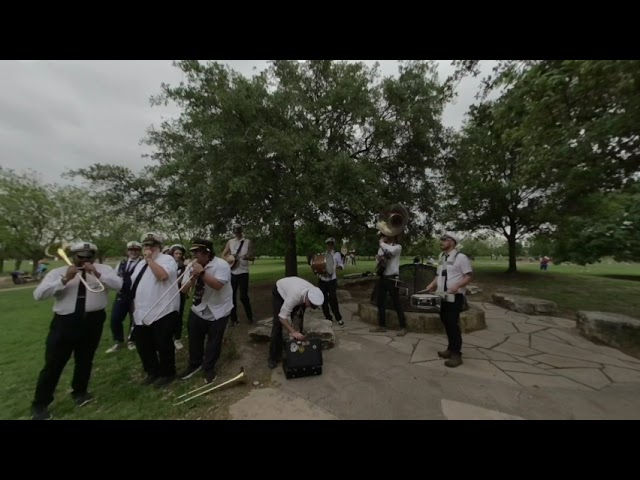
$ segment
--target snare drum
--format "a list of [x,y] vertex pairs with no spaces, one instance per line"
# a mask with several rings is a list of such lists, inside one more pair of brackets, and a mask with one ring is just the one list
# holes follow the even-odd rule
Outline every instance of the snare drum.
[[441,298],[439,295],[429,294],[415,294],[411,296],[410,301],[411,307],[412,307],[418,310],[422,310],[432,312],[440,312]]
[[314,274],[325,277],[333,275],[334,271],[334,260],[333,255],[326,253],[322,254],[316,254],[312,257],[311,262],[311,267]]

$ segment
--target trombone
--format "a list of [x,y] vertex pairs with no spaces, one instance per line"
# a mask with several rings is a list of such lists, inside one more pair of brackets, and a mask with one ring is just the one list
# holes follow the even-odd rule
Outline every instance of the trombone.
[[[84,279],[79,271],[76,275],[79,279],[85,286],[88,291],[95,293],[99,293],[104,291],[105,289],[104,285],[100,282],[98,278],[94,276],[95,280],[96,281],[91,283],[98,286],[94,288]],[[64,241],[61,244],[60,248],[58,248],[56,252],[58,257],[62,258],[69,266],[73,266],[73,262],[69,258],[65,252],[64,249],[69,247],[69,244]],[[49,248],[52,246],[49,246],[45,252],[47,256],[55,258],[56,257],[49,253]]]
[[[178,284],[183,277],[189,272],[193,264],[197,260],[193,260],[187,264],[184,271],[167,289],[158,299],[154,304],[140,320],[140,322],[154,309],[171,289],[174,285]],[[169,303],[181,292],[179,287],[178,290],[171,298],[168,303]],[[192,279],[194,275],[190,274],[189,279],[187,280],[187,284]]]
[[233,378],[215,386],[212,386],[208,384],[204,385],[177,397],[178,399],[183,398],[185,399],[173,404],[175,406],[183,404],[188,402],[200,396],[215,390],[222,387],[237,383],[245,383],[247,377],[245,372],[244,367],[241,367],[239,374]]

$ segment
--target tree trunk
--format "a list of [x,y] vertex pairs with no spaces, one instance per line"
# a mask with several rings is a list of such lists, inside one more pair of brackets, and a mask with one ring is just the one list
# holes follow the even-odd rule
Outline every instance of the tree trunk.
[[285,276],[297,276],[297,254],[296,241],[295,226],[294,222],[295,220],[294,216],[289,216],[283,221],[284,229],[285,251]]
[[38,255],[37,257],[33,257],[31,258],[32,262],[32,269],[31,273],[34,277],[35,276],[37,268],[38,268],[38,263],[42,256]]
[[14,270],[19,270],[22,263],[22,259],[16,259],[15,262],[15,266]]
[[2,257],[0,257],[0,273],[3,273],[4,271],[4,260],[6,260]]
[[509,260],[509,264],[508,268],[507,273],[517,273],[516,254],[516,235],[514,230],[512,226],[512,232],[507,238],[508,244]]

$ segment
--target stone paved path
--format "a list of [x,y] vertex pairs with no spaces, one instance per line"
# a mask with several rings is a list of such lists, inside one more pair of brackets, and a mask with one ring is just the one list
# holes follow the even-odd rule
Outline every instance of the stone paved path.
[[[341,306],[346,324],[343,329],[334,324],[337,339],[335,348],[325,351],[323,376],[286,380],[280,367],[272,372],[273,388],[255,392],[231,408],[231,418],[451,419],[640,419],[640,360],[612,348],[593,344],[576,333],[574,321],[557,317],[530,316],[506,310],[491,303],[475,303],[485,311],[487,329],[463,335],[463,365],[455,369],[446,368],[436,352],[447,347],[446,335],[412,333],[397,338],[395,330],[377,334],[369,332],[370,325],[360,321],[356,315],[358,304],[345,302]],[[266,397],[296,398],[295,413],[290,414],[284,409],[269,409]]]

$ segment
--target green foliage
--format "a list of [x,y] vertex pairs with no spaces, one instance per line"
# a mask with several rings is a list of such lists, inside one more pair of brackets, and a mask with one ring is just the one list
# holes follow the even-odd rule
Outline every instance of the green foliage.
[[[547,222],[540,225],[539,231],[555,233],[558,256],[582,263],[595,261],[603,255],[614,254],[633,259],[640,237],[626,234],[633,231],[633,212],[623,205],[632,199],[627,192],[640,170],[640,136],[638,132],[640,113],[640,61],[602,60],[531,60],[527,61],[499,61],[493,73],[484,79],[484,99],[491,92],[503,93],[497,102],[508,112],[517,113],[517,121],[511,125],[498,125],[494,132],[517,149],[522,172],[528,179],[528,186],[536,174],[541,178],[537,188],[543,191],[544,200],[535,214]],[[464,74],[479,74],[477,61],[457,61],[458,71],[449,81],[449,87]],[[508,192],[497,192],[497,198],[488,198],[490,206],[499,205],[501,199],[508,198]],[[488,142],[482,135],[471,142],[475,149]]]
[[[369,67],[363,63],[317,60],[304,62],[277,60],[264,73],[248,78],[216,62],[181,61],[175,64],[185,75],[185,81],[175,86],[163,84],[161,94],[151,99],[154,104],[176,103],[182,110],[180,117],[149,129],[145,142],[152,147],[154,165],[136,178],[120,167],[99,165],[75,172],[131,206],[131,201],[141,208],[147,221],[151,210],[180,211],[186,227],[207,229],[214,234],[226,232],[231,221],[239,221],[273,240],[272,250],[285,249],[288,276],[296,273],[297,236],[302,224],[312,231],[337,232],[360,243],[367,236],[379,212],[393,202],[429,213],[435,204],[431,177],[426,174],[441,152],[443,134],[440,119],[446,98],[445,90],[438,80],[433,62],[402,62],[398,78],[380,78],[378,66]],[[428,229],[431,223],[412,222],[411,229]],[[303,249],[314,249],[314,243],[305,238]],[[134,192],[128,204],[126,191]]]

